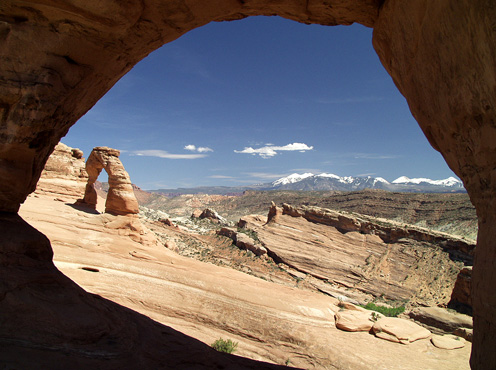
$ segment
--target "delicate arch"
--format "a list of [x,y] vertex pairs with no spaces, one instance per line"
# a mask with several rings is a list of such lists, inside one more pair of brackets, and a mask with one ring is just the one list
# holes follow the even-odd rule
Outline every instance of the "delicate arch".
[[95,147],[92,151],[86,163],[86,171],[88,174],[88,180],[82,202],[96,209],[97,199],[97,192],[95,188],[95,183],[102,170],[107,171],[109,187],[105,205],[105,212],[116,215],[126,215],[139,213],[139,206],[133,190],[130,178],[119,158],[120,154],[119,150],[106,147]]

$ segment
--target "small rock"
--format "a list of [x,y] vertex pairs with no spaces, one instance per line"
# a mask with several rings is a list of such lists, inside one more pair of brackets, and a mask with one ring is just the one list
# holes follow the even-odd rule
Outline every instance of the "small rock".
[[166,219],[161,218],[161,219],[157,220],[161,223],[167,226],[173,227],[177,227],[177,226],[173,224],[171,220],[167,218],[168,219]]

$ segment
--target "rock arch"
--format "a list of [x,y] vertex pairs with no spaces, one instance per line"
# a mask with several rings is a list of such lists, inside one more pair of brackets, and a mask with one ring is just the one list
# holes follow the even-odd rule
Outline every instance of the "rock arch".
[[[192,29],[213,21],[235,20],[254,15],[277,15],[300,22],[328,25],[359,23],[374,28],[373,44],[383,64],[408,102],[411,110],[432,146],[441,152],[451,169],[462,179],[477,210],[479,221],[478,243],[473,274],[474,340],[471,364],[474,369],[496,368],[496,291],[496,91],[496,7],[491,0],[410,0],[346,0],[333,2],[329,0],[217,0],[206,2],[202,0],[91,0],[86,2],[46,0],[17,1],[4,0],[0,6],[0,162],[0,209],[4,243],[1,250],[2,275],[9,283],[8,291],[17,293],[36,264],[53,273],[50,244],[15,215],[20,205],[33,190],[49,154],[72,125],[122,76],[150,52]],[[2,327],[2,333],[18,338],[15,330]],[[90,299],[77,297],[82,306]],[[64,279],[54,272],[53,281]],[[27,232],[20,238],[18,230],[32,230]],[[65,284],[63,289],[75,289],[71,284]],[[3,309],[8,313],[9,307],[4,304]],[[57,329],[43,328],[52,333]]]
[[88,180],[82,202],[96,209],[97,199],[97,193],[95,187],[95,183],[102,170],[106,171],[108,175],[109,188],[105,205],[105,212],[116,215],[126,215],[139,213],[139,206],[133,190],[130,178],[119,158],[120,154],[119,150],[106,147],[95,147],[92,151],[86,163],[86,171],[88,174]]

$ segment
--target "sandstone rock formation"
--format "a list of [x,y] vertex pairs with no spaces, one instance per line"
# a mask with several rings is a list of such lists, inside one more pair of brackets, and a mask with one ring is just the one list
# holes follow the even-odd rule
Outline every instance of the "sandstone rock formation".
[[59,196],[66,196],[70,198],[81,198],[84,194],[86,184],[88,180],[88,176],[85,167],[85,162],[82,151],[76,148],[71,148],[62,143],[58,143],[48,160],[37,185],[36,192],[48,193]]
[[257,216],[247,216],[241,219],[237,226],[243,226],[256,232],[259,239],[273,259],[334,285],[358,290],[376,297],[382,296],[392,300],[405,300],[424,305],[445,305],[449,302],[458,273],[463,266],[461,261],[470,261],[475,246],[466,241],[437,233],[431,233],[427,230],[356,214],[352,214],[314,207],[294,207],[286,204],[277,211],[271,206],[268,222]]
[[463,348],[465,345],[465,339],[456,336],[450,335],[433,335],[431,338],[431,343],[438,348],[451,350],[456,349]]
[[467,266],[462,269],[458,275],[449,305],[451,307],[456,309],[461,312],[464,312],[468,314],[472,314],[471,284],[472,276],[472,266]]
[[[309,221],[334,227],[343,232],[357,232],[364,234],[376,235],[386,243],[395,243],[405,238],[421,242],[427,242],[441,245],[450,255],[453,259],[462,261],[467,264],[472,264],[475,245],[472,243],[461,238],[410,225],[391,222],[385,222],[373,217],[344,212],[340,212],[323,208],[302,206],[297,208],[284,203],[282,213],[296,217],[303,217]],[[269,210],[269,217],[273,211]]]
[[221,223],[227,223],[227,221],[214,210],[210,209],[207,208],[202,211],[198,217],[198,218],[203,219],[207,219],[214,222]]
[[120,151],[106,147],[95,147],[91,153],[86,163],[86,170],[88,174],[88,181],[82,202],[95,208],[97,203],[97,193],[94,185],[100,173],[104,168],[107,173],[109,180],[109,188],[105,205],[105,212],[115,215],[126,215],[139,213],[139,207],[135,196],[130,178],[119,158]]
[[379,313],[368,310],[362,309],[358,309],[361,307],[356,307],[356,309],[351,309],[340,311],[335,314],[336,326],[339,329],[346,331],[356,332],[357,331],[364,331],[369,332],[372,328],[377,318],[385,317]]
[[405,344],[409,344],[417,340],[429,338],[431,336],[431,332],[415,323],[404,319],[392,317],[384,317],[375,322],[372,328],[372,330],[377,337],[394,342]]
[[408,314],[412,319],[429,327],[433,332],[444,333],[455,333],[460,328],[473,329],[473,322],[472,317],[462,314],[448,311],[448,310],[438,307],[417,307]]
[[223,227],[216,233],[219,235],[225,236],[233,240],[233,242],[238,248],[251,251],[258,256],[267,255],[267,249],[262,245],[246,234],[242,232],[237,232],[234,228]]
[[[327,1],[231,1],[227,2],[134,0],[123,2],[109,0],[74,4],[52,0],[22,2],[6,0],[1,3],[0,46],[1,75],[0,84],[0,179],[0,211],[16,214],[20,205],[35,188],[45,163],[55,146],[68,130],[116,81],[153,50],[195,28],[213,21],[234,20],[254,15],[278,15],[301,22],[329,25],[360,23],[374,28],[373,44],[383,64],[406,99],[412,112],[432,146],[441,153],[450,167],[463,181],[476,208],[479,221],[478,244],[472,279],[472,300],[474,311],[474,347],[471,365],[479,369],[496,367],[496,293],[493,288],[496,282],[496,225],[496,177],[494,173],[494,153],[496,149],[496,93],[494,87],[496,38],[494,28],[496,7],[488,0],[437,1],[365,0],[346,0],[331,4]],[[46,246],[41,237],[38,249],[43,250]],[[13,266],[18,259],[11,259],[7,266]],[[90,298],[81,298],[83,304]]]

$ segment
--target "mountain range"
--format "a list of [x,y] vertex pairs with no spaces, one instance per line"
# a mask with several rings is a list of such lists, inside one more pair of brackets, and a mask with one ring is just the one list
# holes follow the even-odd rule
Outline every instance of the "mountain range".
[[462,182],[454,177],[440,180],[433,180],[426,178],[409,178],[403,175],[390,183],[382,177],[359,177],[347,176],[343,177],[333,174],[324,173],[318,174],[307,173],[299,174],[295,173],[272,182],[240,187],[212,186],[189,188],[167,189],[152,190],[156,192],[169,195],[190,194],[204,193],[207,194],[232,194],[241,193],[247,190],[285,190],[308,191],[354,191],[366,189],[377,189],[400,192],[437,192],[441,193],[454,192],[466,192]]

